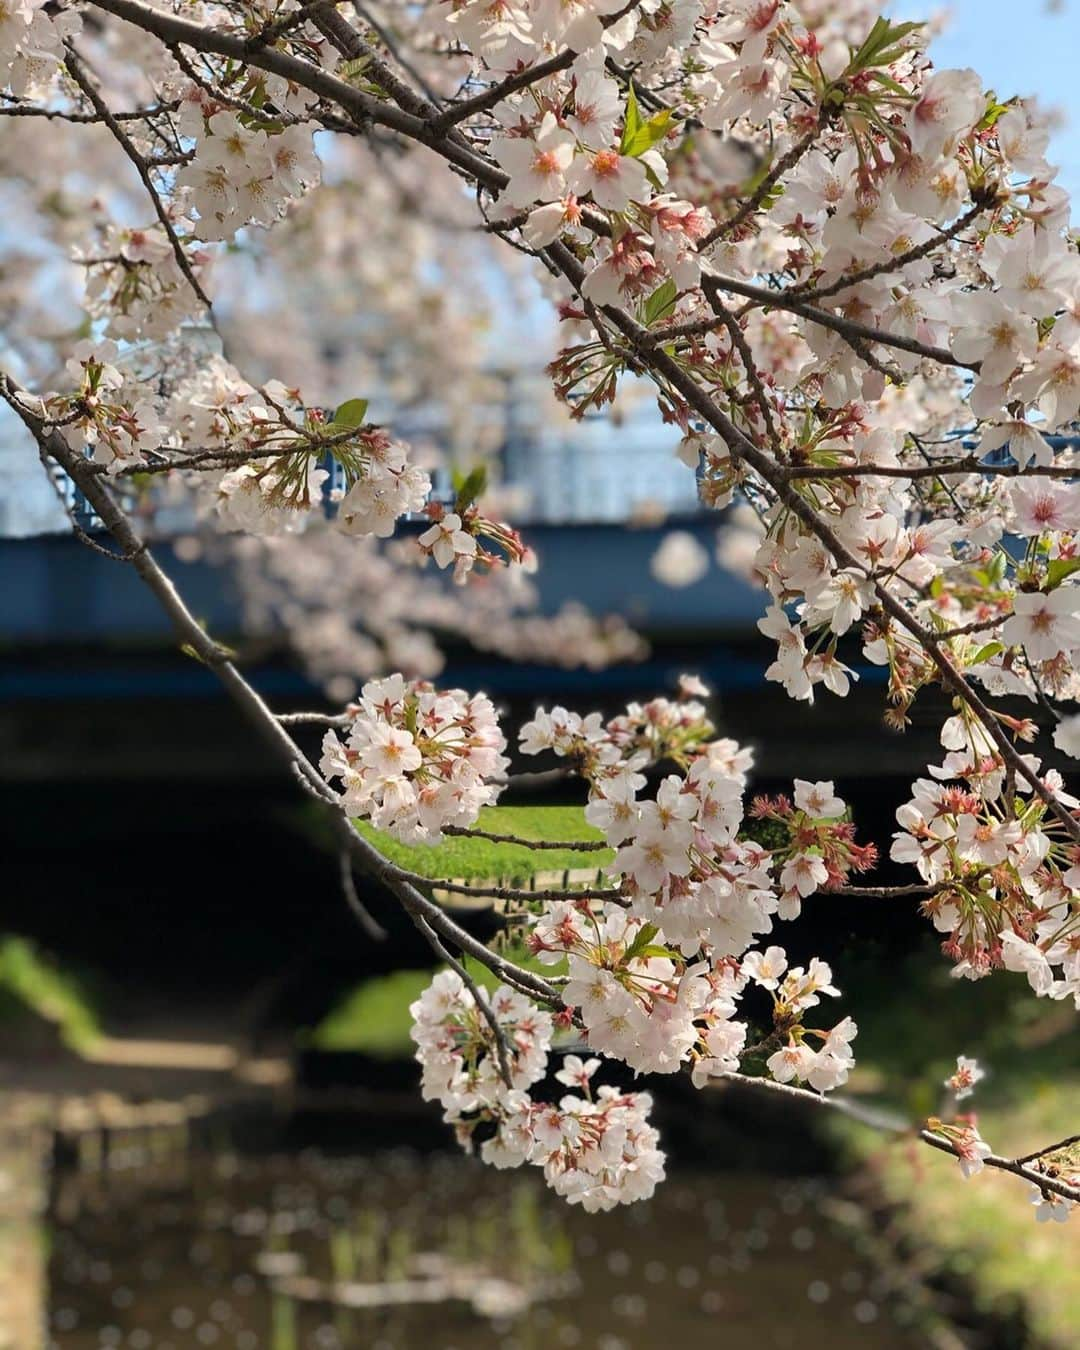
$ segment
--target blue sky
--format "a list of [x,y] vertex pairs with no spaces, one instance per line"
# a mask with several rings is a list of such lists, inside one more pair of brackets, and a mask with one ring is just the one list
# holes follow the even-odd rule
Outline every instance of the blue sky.
[[[952,0],[943,7],[951,18],[946,29],[935,41],[930,52],[937,67],[973,67],[999,96],[1037,95],[1047,107],[1057,108],[1066,120],[1052,142],[1051,162],[1060,166],[1059,179],[1075,200],[1080,196],[1080,0]],[[896,17],[923,19],[937,8],[935,0],[900,0],[889,7]],[[1080,214],[1074,206],[1074,221]]]

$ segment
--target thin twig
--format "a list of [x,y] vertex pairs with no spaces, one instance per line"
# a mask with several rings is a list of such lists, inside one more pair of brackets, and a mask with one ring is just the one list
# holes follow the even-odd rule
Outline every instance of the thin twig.
[[762,203],[775,186],[781,177],[796,165],[813,145],[821,134],[821,126],[815,126],[805,136],[795,143],[780,157],[754,190],[743,202],[734,214],[717,223],[701,242],[697,250],[703,254],[714,242],[738,229]]
[[530,839],[514,835],[493,833],[481,829],[452,826],[447,826],[442,830],[446,834],[464,837],[482,838],[493,842],[519,845],[529,849],[567,850],[579,852],[592,851],[606,851],[611,847],[604,841],[555,841]]
[[930,465],[876,465],[869,463],[846,465],[801,465],[783,466],[781,472],[788,480],[876,477],[917,481],[922,479],[976,474],[991,477],[1046,477],[1056,479],[1080,479],[1080,465],[1041,465],[1030,463],[1025,467],[1015,464],[986,464],[974,455],[963,458],[937,461]]
[[[917,1129],[904,1122],[867,1109],[847,1097],[821,1093],[770,1079],[745,1075],[736,1071],[718,1075],[721,1079],[747,1087],[767,1091],[820,1108],[835,1110],[876,1129],[900,1135],[912,1134],[921,1141],[956,1158],[962,1157],[961,1151],[954,1142],[926,1128]],[[1080,1185],[1073,1185],[1027,1166],[1025,1159],[1008,1159],[992,1153],[983,1157],[984,1166],[1015,1175],[1066,1200],[1080,1203]]]
[[819,288],[810,284],[794,287],[780,294],[790,297],[806,298],[814,302],[819,302],[882,275],[901,270],[913,262],[921,260],[952,239],[977,218],[991,204],[983,199],[975,202],[949,226],[921,243],[893,256],[886,257],[827,286]]
[[1080,1134],[1075,1134],[1058,1142],[1016,1159],[1016,1162],[1022,1165],[1027,1164],[1035,1160],[1060,1151],[1080,1142]]
[[817,892],[830,897],[845,898],[898,899],[922,896],[930,896],[952,888],[950,883],[921,884],[917,884],[880,887],[842,886],[833,890]]
[[[448,107],[431,121],[431,128],[437,134],[442,134],[476,114],[490,110],[509,96],[544,80],[550,76],[570,67],[578,57],[575,51],[567,49],[555,55],[507,77],[497,84],[468,100]],[[609,28],[638,6],[642,0],[632,0],[614,13],[602,16],[599,21],[604,29]]]
[[[791,486],[784,467],[757,446],[731,421],[686,369],[663,349],[652,346],[649,332],[627,311],[606,305],[605,312],[636,350],[649,353],[649,375],[677,390],[694,410],[723,437],[733,458],[749,465],[773,488],[783,505],[806,526],[843,566],[867,576],[883,609],[917,641],[936,668],[942,684],[968,704],[996,746],[1007,768],[1011,766],[1050,810],[1075,842],[1080,844],[1080,821],[1050,790],[1027,761],[1015,749],[989,707],[953,663],[937,634],[923,625],[881,580],[870,573],[862,560],[847,547],[817,509]],[[544,250],[579,292],[586,274],[579,260],[560,242]]]
[[977,371],[978,363],[963,363],[947,349],[938,347],[898,334],[889,333],[825,310],[786,291],[775,291],[730,277],[717,275],[703,270],[701,284],[707,298],[713,299],[721,291],[737,294],[754,301],[765,309],[777,309],[791,313],[836,332],[851,344],[862,341],[888,346],[943,364]]
[[374,918],[361,900],[357,891],[353,874],[352,856],[348,850],[342,849],[339,853],[340,874],[343,893],[351,911],[369,938],[381,942],[386,940],[387,932]]
[[86,71],[72,44],[65,42],[66,64],[72,77],[89,100],[102,120],[135,168],[150,198],[156,214],[170,242],[178,267],[199,300],[209,311],[213,306],[195,274],[167,211],[153,182],[146,162],[111,112]]
[[432,878],[405,870],[404,875],[414,884],[454,894],[511,901],[530,902],[554,902],[568,900],[600,900],[626,908],[630,902],[617,888],[568,887],[556,889],[534,890],[523,888],[511,888],[485,883],[474,885],[438,878]]

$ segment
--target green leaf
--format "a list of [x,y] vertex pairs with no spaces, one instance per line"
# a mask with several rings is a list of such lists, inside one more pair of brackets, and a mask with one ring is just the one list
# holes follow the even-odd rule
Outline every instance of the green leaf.
[[633,85],[631,82],[628,89],[627,105],[623,131],[620,146],[620,153],[625,154],[627,144],[638,132],[642,125],[639,109]]
[[[655,925],[646,922],[638,931],[633,942],[627,950],[623,959],[627,964],[635,960],[646,959],[644,954],[651,945],[660,928]],[[665,948],[664,955],[668,954]]]
[[970,664],[975,665],[980,664],[999,654],[1005,649],[1003,643],[995,640],[984,645],[976,654]]
[[879,16],[861,47],[853,53],[845,74],[850,76],[873,66],[888,66],[907,50],[902,41],[913,32],[924,26],[917,22],[894,23]]
[[365,55],[360,57],[347,61],[338,66],[336,73],[338,77],[352,84],[367,69],[371,61],[371,55]]
[[455,473],[454,484],[456,491],[455,510],[459,515],[463,512],[485,491],[487,484],[487,470],[485,465],[477,465],[463,478]]
[[996,552],[987,567],[974,569],[974,575],[981,585],[990,588],[998,587],[1005,575],[1007,564],[1006,555],[1002,552]]
[[1013,102],[999,103],[993,91],[988,91],[988,105],[982,118],[975,128],[976,132],[992,128],[1000,118],[1013,107]]
[[650,295],[644,303],[643,312],[643,321],[645,326],[649,327],[668,316],[674,308],[677,292],[677,288],[673,279],[669,278]]
[[619,149],[620,154],[630,157],[638,157],[650,149],[666,135],[674,112],[670,109],[664,109],[646,121],[642,120],[632,84],[628,92],[628,99],[623,131]]
[[905,101],[910,101],[912,96],[909,90],[880,70],[876,70],[871,72],[867,78],[896,94],[900,95]]
[[656,959],[673,959],[673,953],[671,949],[665,946],[658,944],[649,944],[644,950],[637,953],[637,959],[641,960]]
[[369,399],[356,398],[347,401],[338,407],[334,414],[333,425],[342,428],[359,428],[364,422],[369,404]]
[[1059,558],[1050,561],[1047,568],[1047,575],[1048,587],[1052,590],[1058,586],[1068,577],[1080,569],[1080,559],[1063,559]]

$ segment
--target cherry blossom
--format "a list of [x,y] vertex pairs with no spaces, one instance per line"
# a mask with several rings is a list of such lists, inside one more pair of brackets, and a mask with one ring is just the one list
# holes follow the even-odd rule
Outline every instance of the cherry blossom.
[[343,785],[342,807],[348,813],[369,817],[374,825],[407,842],[440,842],[445,825],[468,826],[476,821],[481,807],[496,799],[500,788],[493,782],[506,768],[505,745],[491,702],[484,695],[467,696],[462,690],[438,691],[424,682],[407,683],[401,675],[364,684],[360,701],[350,709],[350,728],[344,745],[333,730],[325,733],[321,770],[327,778],[340,778]]
[[[446,829],[472,829],[507,779],[507,747],[490,699],[385,671],[438,671],[432,628],[450,626],[484,649],[595,664],[642,648],[624,626],[605,629],[573,608],[545,621],[527,603],[534,553],[515,527],[494,454],[504,437],[486,394],[492,347],[511,349],[480,296],[487,286],[520,309],[549,302],[560,326],[549,384],[573,420],[626,408],[649,381],[706,510],[727,511],[719,554],[761,590],[760,633],[777,646],[764,674],[798,702],[848,695],[864,661],[883,677],[885,724],[898,733],[932,697],[945,695],[941,762],[927,765],[898,809],[891,855],[916,881],[871,893],[921,907],[958,979],[1003,978],[1080,1008],[1080,804],[1048,757],[1080,754],[1080,461],[1061,439],[1080,415],[1080,271],[1066,197],[1046,160],[1050,127],[1036,106],[986,89],[976,71],[936,68],[926,30],[849,0],[731,0],[724,4],[454,0],[395,13],[395,52],[371,37],[365,15],[209,5],[193,19],[179,5],[80,0],[62,9],[12,0],[0,12],[0,155],[14,185],[2,285],[12,349],[4,396],[43,459],[101,507],[126,559],[150,571],[130,518],[194,507],[210,552],[230,533],[254,610],[286,619],[311,667],[361,696],[331,723],[312,794],[404,842],[439,844]],[[794,966],[772,937],[782,924],[860,886],[878,858],[831,782],[798,777],[790,793],[746,797],[753,755],[714,726],[705,685],[683,679],[678,696],[635,703],[616,716],[543,707],[521,728],[519,748],[585,780],[585,817],[610,848],[596,881],[507,912],[550,981],[477,945],[394,868],[381,869],[444,965],[455,938],[503,981],[488,995],[452,964],[412,1007],[425,1096],[440,1102],[459,1139],[496,1166],[538,1165],[555,1191],[592,1212],[649,1195],[665,1171],[647,1096],[604,1082],[608,1059],[645,1074],[687,1071],[698,1088],[730,1076],[799,1094],[841,1089],[853,1067],[854,1018],[816,1025],[838,985],[822,957]],[[1002,1165],[966,1116],[921,1132],[955,1155],[966,1177]],[[706,583],[708,550],[676,530],[652,559],[655,574],[670,585]],[[1032,1154],[1038,1220],[1067,1215],[1076,1186]],[[562,1059],[559,1101],[535,1099],[557,1031],[589,1051]],[[294,772],[305,755],[253,693],[247,701]],[[192,619],[185,632],[210,669],[222,669],[221,652]],[[946,1085],[962,1099],[983,1073],[962,1055]],[[369,830],[336,820],[351,849],[378,849]],[[532,265],[544,287],[520,303]]]
[[954,1100],[958,1102],[973,1094],[975,1085],[985,1077],[985,1072],[974,1059],[961,1055],[957,1059],[957,1066],[955,1072],[946,1080],[944,1085],[951,1090]]

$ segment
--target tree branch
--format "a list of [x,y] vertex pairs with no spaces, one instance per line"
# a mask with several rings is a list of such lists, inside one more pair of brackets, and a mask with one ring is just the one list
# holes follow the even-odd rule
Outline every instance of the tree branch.
[[86,71],[72,44],[66,41],[66,65],[71,75],[135,168],[150,198],[156,214],[169,240],[177,265],[198,299],[209,311],[212,307],[212,303],[196,277],[166,209],[153,182],[146,162],[109,109]]
[[464,837],[482,838],[493,842],[519,845],[529,849],[575,851],[583,852],[608,850],[610,846],[604,841],[561,841],[535,840],[509,834],[494,833],[480,829],[454,826],[446,826],[443,832],[449,835]]
[[[963,1156],[957,1146],[950,1140],[926,1128],[917,1129],[904,1122],[865,1109],[862,1105],[842,1096],[816,1093],[810,1089],[734,1072],[718,1075],[722,1079],[746,1087],[767,1091],[820,1108],[837,1111],[873,1128],[898,1135],[911,1135],[932,1147],[957,1158]],[[1028,1159],[1008,1159],[992,1153],[982,1158],[985,1167],[1006,1172],[1067,1200],[1080,1203],[1080,1185],[1074,1185],[1028,1166],[1027,1162],[1040,1154],[1029,1155]]]

